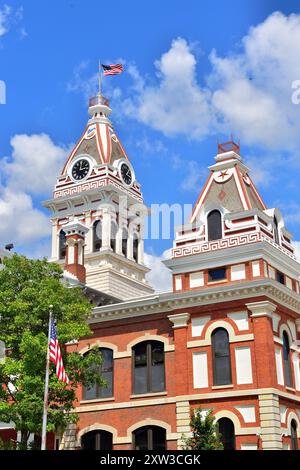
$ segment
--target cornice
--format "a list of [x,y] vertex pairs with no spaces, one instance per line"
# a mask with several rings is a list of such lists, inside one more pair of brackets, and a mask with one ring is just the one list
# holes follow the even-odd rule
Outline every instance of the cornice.
[[300,314],[300,299],[299,295],[282,285],[271,279],[266,279],[243,282],[235,286],[231,285],[219,286],[212,287],[196,291],[187,291],[179,293],[175,293],[171,292],[146,296],[130,300],[109,306],[95,307],[91,315],[87,321],[91,324],[101,322],[131,318],[160,313],[164,313],[173,312],[177,310],[227,302],[237,300],[253,298],[265,296],[272,301],[276,302],[294,311],[295,313]]
[[171,269],[173,274],[182,273],[198,270],[209,269],[215,267],[232,264],[237,264],[253,260],[260,258],[264,259],[277,268],[283,271],[292,278],[298,278],[300,271],[300,266],[299,262],[286,254],[265,240],[261,241],[235,247],[231,247],[199,254],[199,255],[184,256],[176,258],[167,259],[162,261],[169,269]]

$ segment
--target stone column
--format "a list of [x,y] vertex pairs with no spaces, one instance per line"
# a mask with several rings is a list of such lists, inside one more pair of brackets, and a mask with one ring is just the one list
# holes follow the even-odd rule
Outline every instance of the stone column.
[[130,230],[128,231],[127,248],[127,258],[131,260],[133,260],[133,236]]
[[271,394],[265,394],[259,395],[259,408],[261,429],[262,449],[265,450],[282,450],[283,447],[282,442],[282,435],[280,414],[279,401],[278,395],[270,393]]
[[104,207],[102,212],[103,216],[102,221],[102,246],[100,250],[101,251],[103,251],[112,248],[110,247],[111,231],[111,215],[109,211],[109,208],[105,207]]
[[185,438],[193,436],[192,435],[190,427],[190,406],[189,401],[180,401],[176,403],[176,423],[178,436],[177,443],[177,449],[181,451],[183,443],[182,439],[183,435]]
[[123,255],[122,250],[122,227],[119,227],[117,231],[116,238],[116,253],[120,255]]
[[52,259],[57,259],[59,258],[58,247],[58,242],[57,223],[57,219],[53,219],[51,220],[52,224],[52,238],[51,255]]
[[[144,264],[144,240],[141,238],[139,238],[138,245],[138,263],[140,264]],[[141,234],[140,235],[141,237]]]
[[91,253],[93,250],[93,225],[91,225],[92,221],[91,220],[91,213],[90,211],[85,213],[85,224],[86,226],[89,230],[86,235],[85,240],[86,245],[85,248],[86,253]]
[[69,424],[63,434],[59,450],[75,450],[76,448],[76,424]]

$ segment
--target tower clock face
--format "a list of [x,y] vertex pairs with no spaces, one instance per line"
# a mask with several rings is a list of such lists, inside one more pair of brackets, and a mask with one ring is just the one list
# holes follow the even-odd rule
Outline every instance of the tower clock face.
[[73,179],[78,181],[83,179],[88,175],[90,167],[90,164],[88,160],[86,159],[80,159],[73,165],[72,170],[72,175]]
[[133,180],[132,172],[128,164],[126,163],[122,163],[120,169],[120,171],[121,177],[125,184],[130,185],[132,185],[131,184]]

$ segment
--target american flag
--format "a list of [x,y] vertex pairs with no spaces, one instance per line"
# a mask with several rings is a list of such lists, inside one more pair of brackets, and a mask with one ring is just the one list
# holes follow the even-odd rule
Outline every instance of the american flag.
[[50,359],[56,366],[56,374],[59,379],[60,380],[68,384],[69,383],[69,379],[66,372],[64,367],[60,348],[59,343],[57,339],[56,324],[55,320],[52,320],[51,324],[50,339],[50,346],[49,344],[50,352]]
[[123,71],[123,65],[121,64],[113,64],[107,65],[101,64],[103,70],[103,74],[104,76],[121,74]]

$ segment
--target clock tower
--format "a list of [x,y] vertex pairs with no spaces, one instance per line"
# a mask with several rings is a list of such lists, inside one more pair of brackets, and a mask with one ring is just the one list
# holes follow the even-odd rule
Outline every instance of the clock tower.
[[66,255],[68,255],[68,239],[72,234],[69,229],[75,222],[80,225],[84,234],[83,250],[81,259],[84,269],[73,269],[71,275],[75,272],[85,272],[85,280],[81,277],[77,281],[84,282],[87,286],[123,300],[153,293],[145,278],[148,269],[144,264],[143,221],[149,210],[144,206],[140,185],[136,179],[134,170],[109,118],[111,111],[108,100],[100,94],[90,99],[89,106],[90,118],[82,135],[69,155],[55,185],[52,199],[45,201],[44,206],[51,210],[52,234],[52,249],[51,260],[64,266],[67,276],[69,271]]

